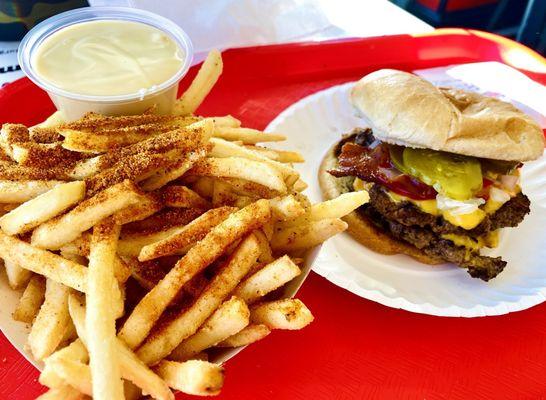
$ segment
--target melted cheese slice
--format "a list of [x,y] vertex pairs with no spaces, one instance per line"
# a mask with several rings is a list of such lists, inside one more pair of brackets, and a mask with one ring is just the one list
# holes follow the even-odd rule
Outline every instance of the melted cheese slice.
[[467,236],[458,235],[454,234],[445,234],[441,235],[442,238],[448,240],[452,241],[456,246],[460,246],[464,247],[469,250],[478,251],[484,247],[494,248],[498,246],[499,240],[499,229],[477,238],[477,240],[473,240],[473,239]]
[[439,210],[435,199],[427,200],[415,200],[389,191],[388,194],[391,199],[395,202],[408,201],[415,205],[422,211],[436,216],[440,215],[449,222],[466,230],[469,230],[474,228],[481,223],[488,213],[493,213],[501,207],[503,203],[494,202],[489,199],[483,209],[477,209],[469,213],[463,214],[456,214],[449,211]]
[[[483,207],[466,214],[455,213],[448,211],[438,209],[436,199],[424,200],[415,200],[405,196],[390,191],[386,191],[392,201],[397,202],[404,201],[408,201],[415,205],[423,212],[437,216],[441,215],[445,219],[452,224],[467,230],[473,229],[481,223],[487,214],[491,214],[497,211],[504,203],[494,201],[490,198]],[[368,190],[372,184],[364,181],[356,177],[353,183],[353,188],[358,191],[364,190]]]

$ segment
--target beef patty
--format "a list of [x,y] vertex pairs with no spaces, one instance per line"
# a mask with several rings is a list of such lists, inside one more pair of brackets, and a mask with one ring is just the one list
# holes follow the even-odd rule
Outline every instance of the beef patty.
[[482,223],[472,230],[465,230],[451,224],[440,217],[423,212],[410,202],[393,202],[379,185],[373,185],[370,191],[370,202],[358,210],[376,224],[397,239],[410,243],[431,257],[437,257],[467,269],[469,274],[473,277],[487,281],[495,277],[504,269],[506,262],[499,257],[489,257],[480,255],[479,252],[470,250],[462,246],[457,246],[452,241],[441,238],[442,234],[450,233],[475,238],[488,232],[504,227],[517,226],[529,211],[529,201],[527,197],[520,193],[504,205],[495,213],[487,217]]
[[466,230],[450,223],[440,216],[436,216],[422,211],[409,201],[393,202],[385,192],[379,185],[373,185],[369,192],[370,196],[370,202],[384,217],[406,226],[411,226],[426,227],[438,234],[454,234],[468,236],[476,238],[496,229],[507,227],[515,227],[522,222],[526,214],[530,213],[530,202],[527,196],[520,192],[513,198],[507,202],[498,210],[493,214],[487,215],[481,223],[471,230]]

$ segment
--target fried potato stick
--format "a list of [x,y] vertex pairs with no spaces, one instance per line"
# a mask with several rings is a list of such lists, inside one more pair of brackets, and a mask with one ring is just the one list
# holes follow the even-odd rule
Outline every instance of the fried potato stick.
[[131,348],[136,348],[146,337],[165,309],[174,298],[183,285],[218,258],[232,243],[238,240],[251,231],[258,228],[270,219],[270,208],[267,200],[260,200],[231,215],[227,219],[215,227],[199,242],[191,248],[188,252],[150,292],[139,302],[123,326],[118,336]]

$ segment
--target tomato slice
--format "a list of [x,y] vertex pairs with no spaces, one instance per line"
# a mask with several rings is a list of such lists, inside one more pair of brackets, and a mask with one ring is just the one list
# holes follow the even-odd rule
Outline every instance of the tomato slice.
[[493,185],[493,181],[489,179],[485,178],[483,178],[483,183],[482,188],[476,195],[476,197],[481,198],[488,201],[489,195],[490,186]]

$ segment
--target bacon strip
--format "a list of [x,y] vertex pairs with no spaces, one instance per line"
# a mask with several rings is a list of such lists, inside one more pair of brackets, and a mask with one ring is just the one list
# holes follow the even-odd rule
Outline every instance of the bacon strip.
[[408,175],[404,174],[394,167],[391,161],[388,145],[381,143],[373,148],[363,146],[350,142],[343,144],[339,158],[339,165],[338,169],[327,171],[335,177],[351,176],[355,176],[367,182],[373,182],[381,185],[398,194],[417,200],[435,199],[437,193],[432,186],[427,185]]

